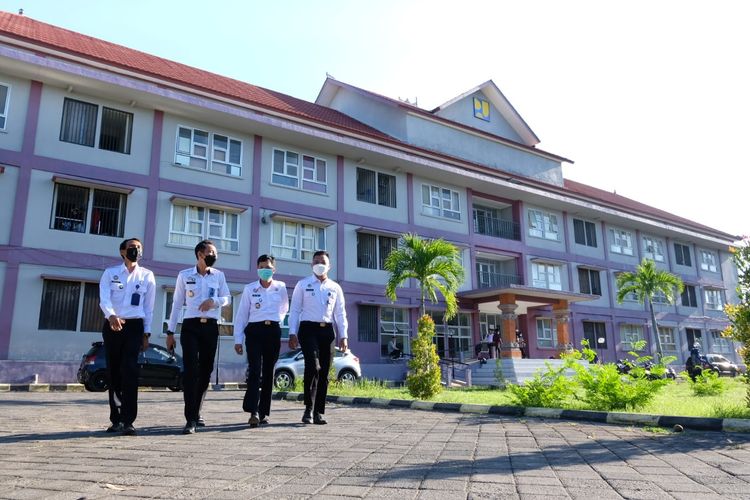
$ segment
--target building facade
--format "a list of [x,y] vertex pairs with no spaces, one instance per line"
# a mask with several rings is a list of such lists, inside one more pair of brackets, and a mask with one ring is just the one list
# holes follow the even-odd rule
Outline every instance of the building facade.
[[[441,303],[428,306],[437,324],[436,344],[442,357],[468,360],[487,331],[502,330],[507,355],[546,358],[587,338],[606,361],[622,357],[639,338],[647,341],[649,353],[656,346],[644,305],[632,300],[617,304],[615,278],[647,257],[684,280],[687,288],[676,305],[657,303],[662,347],[683,362],[693,342],[736,361],[735,345],[719,335],[727,323],[722,304],[733,300],[736,274],[727,248],[737,237],[563,177],[562,164],[570,160],[537,148],[539,139],[494,84],[488,81],[430,111],[327,78],[314,104],[12,14],[0,13],[0,213],[5,214],[0,225],[0,377],[12,382],[38,373],[43,381],[69,381],[89,343],[100,339],[102,316],[98,306],[98,281],[104,268],[119,261],[118,243],[126,237],[139,237],[144,243],[144,265],[155,272],[158,288],[152,341],[163,343],[176,272],[194,262],[193,246],[204,237],[215,241],[220,254],[217,266],[225,272],[235,301],[246,283],[254,280],[257,255],[271,252],[277,259],[277,276],[291,287],[310,271],[311,252],[324,248],[331,254],[333,276],[346,292],[350,343],[368,377],[400,379],[406,367],[389,359],[387,345],[393,338],[408,354],[410,337],[415,333],[419,302],[415,284],[402,288],[395,304],[384,298],[384,261],[402,233],[413,232],[427,238],[441,237],[457,245],[466,274],[457,318],[444,323]],[[219,355],[220,379],[239,380],[245,361],[232,350],[233,305],[224,309]]]

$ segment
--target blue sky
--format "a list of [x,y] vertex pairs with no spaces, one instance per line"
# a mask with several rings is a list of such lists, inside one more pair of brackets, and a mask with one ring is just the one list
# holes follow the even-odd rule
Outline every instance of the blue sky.
[[221,1],[167,0],[88,1],[82,0],[0,0],[0,9],[16,13],[21,7],[29,17],[312,101],[328,73],[339,80],[394,98],[418,99],[418,105],[428,110],[492,78],[541,140],[540,148],[573,160],[576,164],[563,166],[566,177],[617,193],[733,234],[750,234],[746,203],[749,159],[744,153],[750,134],[750,76],[746,70],[750,33],[750,3],[725,0],[710,3],[687,0],[608,2],[594,1],[410,0]]

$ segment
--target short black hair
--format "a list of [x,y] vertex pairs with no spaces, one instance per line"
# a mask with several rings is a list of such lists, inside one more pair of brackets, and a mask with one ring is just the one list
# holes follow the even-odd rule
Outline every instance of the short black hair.
[[313,258],[314,258],[321,255],[326,256],[329,260],[330,262],[330,258],[329,253],[325,250],[318,250],[313,254]]
[[257,260],[256,265],[258,265],[262,262],[268,262],[272,265],[275,266],[275,257],[271,255],[265,254],[259,256]]
[[196,245],[195,250],[195,255],[197,259],[197,257],[199,252],[204,251],[208,245],[212,245],[215,246],[215,244],[210,240],[205,239],[207,240],[203,240]]
[[140,240],[137,238],[132,237],[134,238],[128,238],[122,241],[119,247],[120,250],[124,250],[128,247],[127,246],[130,241],[135,241],[142,244]]

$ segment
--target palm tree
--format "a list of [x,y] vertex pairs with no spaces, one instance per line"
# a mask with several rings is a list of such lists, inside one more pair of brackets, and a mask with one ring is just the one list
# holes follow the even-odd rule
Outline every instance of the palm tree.
[[452,244],[442,239],[431,240],[423,239],[414,234],[403,234],[401,239],[399,247],[391,252],[386,259],[384,267],[389,273],[389,277],[385,291],[387,298],[396,301],[396,289],[405,281],[410,278],[414,278],[419,282],[421,306],[421,317],[426,313],[425,304],[425,299],[429,298],[432,302],[437,302],[437,291],[442,294],[446,303],[445,320],[454,317],[458,310],[456,294],[464,279],[464,270],[458,259],[458,249]]
[[651,317],[651,328],[654,333],[659,361],[663,355],[657,321],[654,311],[653,300],[657,294],[663,294],[670,304],[674,303],[678,294],[683,291],[684,285],[679,277],[666,271],[658,269],[653,260],[643,259],[642,263],[638,265],[635,272],[624,272],[618,275],[616,279],[618,289],[617,296],[618,303],[622,303],[628,294],[634,294],[639,302],[647,304]]

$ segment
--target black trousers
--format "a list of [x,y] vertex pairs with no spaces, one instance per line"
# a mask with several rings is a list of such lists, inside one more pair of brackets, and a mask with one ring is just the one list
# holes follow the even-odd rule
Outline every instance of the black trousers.
[[304,321],[300,323],[298,335],[304,358],[305,367],[304,374],[304,402],[307,409],[312,409],[315,413],[324,414],[328,385],[328,375],[333,358],[335,335],[332,324],[326,324],[321,327],[319,323]]
[[139,373],[138,358],[142,344],[144,331],[144,324],[142,319],[126,319],[122,330],[118,332],[111,330],[109,323],[106,319],[102,331],[103,340],[106,353],[109,403],[110,411],[110,421],[114,424],[132,425],[137,416],[138,380]]
[[248,324],[245,329],[245,346],[249,369],[249,373],[246,390],[243,402],[243,411],[251,413],[259,412],[261,418],[270,414],[273,384],[274,367],[279,355],[281,343],[281,330],[278,322],[273,322],[267,325],[263,322]]
[[218,339],[218,325],[215,319],[209,319],[203,324],[199,318],[188,318],[183,321],[180,337],[180,342],[182,349],[184,370],[183,381],[184,415],[187,422],[194,422],[198,420],[203,402],[210,382],[210,378],[214,367],[214,360],[216,352]]

